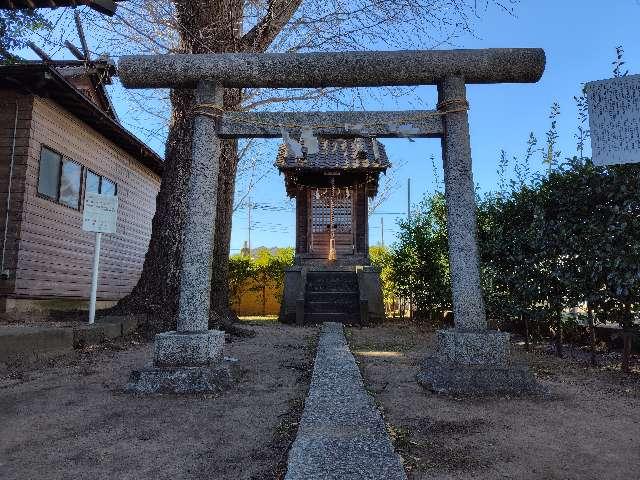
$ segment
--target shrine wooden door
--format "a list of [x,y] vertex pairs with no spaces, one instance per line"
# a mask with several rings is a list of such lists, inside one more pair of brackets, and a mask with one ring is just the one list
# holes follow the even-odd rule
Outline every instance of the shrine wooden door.
[[309,203],[310,207],[309,224],[309,252],[315,257],[329,259],[331,234],[332,228],[334,233],[336,256],[338,258],[354,254],[353,196],[348,188],[315,188],[309,190]]

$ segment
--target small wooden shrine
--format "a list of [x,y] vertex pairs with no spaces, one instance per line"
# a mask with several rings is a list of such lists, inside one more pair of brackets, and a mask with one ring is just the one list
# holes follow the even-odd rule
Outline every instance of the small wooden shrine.
[[320,138],[314,153],[308,153],[309,149],[302,144],[302,156],[296,156],[297,151],[286,143],[280,146],[275,166],[285,175],[286,191],[290,197],[296,199],[296,264],[303,265],[368,265],[368,200],[377,194],[380,173],[385,172],[390,165],[383,145],[373,138],[350,138],[334,139]]
[[280,147],[275,165],[285,177],[286,190],[289,196],[296,199],[296,247],[295,266],[286,271],[281,320],[292,323],[318,323],[326,321],[336,321],[346,323],[368,323],[380,321],[384,318],[379,271],[370,264],[368,248],[368,201],[377,194],[379,177],[390,165],[383,145],[373,138],[316,138],[308,136],[299,143],[285,135],[285,143]]

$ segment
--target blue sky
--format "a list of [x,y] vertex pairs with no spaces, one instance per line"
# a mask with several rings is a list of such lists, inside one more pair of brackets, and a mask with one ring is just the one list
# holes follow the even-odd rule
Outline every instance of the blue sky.
[[[616,46],[623,45],[628,69],[633,73],[640,71],[640,0],[613,0],[605,2],[600,0],[525,0],[516,7],[516,16],[509,16],[496,9],[490,10],[476,25],[475,35],[465,35],[458,39],[455,48],[540,47],[546,49],[547,67],[542,80],[536,84],[470,85],[468,91],[474,179],[482,190],[496,189],[498,178],[497,171],[500,152],[503,148],[510,156],[523,154],[529,134],[533,131],[542,147],[550,124],[549,113],[552,103],[558,101],[562,114],[558,117],[559,141],[558,146],[563,158],[576,155],[577,111],[573,97],[580,94],[581,83],[610,77]],[[411,178],[412,201],[417,204],[425,193],[433,191],[438,180],[434,178],[431,156],[435,158],[440,179],[442,170],[440,141],[423,139],[410,142],[405,139],[383,140],[391,160],[397,167],[392,171],[399,188],[377,211],[382,212],[407,212],[407,178]],[[294,212],[271,212],[258,210],[251,215],[258,223],[252,231],[252,245],[281,246],[294,245]],[[293,207],[286,199],[281,177],[273,170],[255,189],[252,195],[253,201]],[[248,221],[246,209],[235,214],[232,238],[232,253],[241,247],[247,236]],[[393,243],[398,215],[384,215],[385,244]],[[370,219],[370,243],[377,244],[381,241],[380,215],[372,215]],[[431,109],[435,101],[435,87],[425,87],[418,90]],[[532,168],[543,169],[541,154],[532,159]],[[400,101],[384,108],[411,108]]]
[[[462,35],[451,45],[442,48],[539,47],[546,51],[547,67],[541,81],[535,84],[470,85],[468,91],[474,179],[482,191],[487,191],[497,188],[499,152],[503,149],[510,156],[523,154],[530,131],[535,133],[541,147],[550,124],[549,113],[553,101],[560,104],[561,114],[558,120],[559,141],[558,146],[563,158],[576,154],[577,111],[572,97],[579,95],[582,83],[610,77],[616,46],[624,45],[626,66],[632,74],[640,71],[640,0],[523,0],[515,5],[515,15],[511,16],[496,7],[491,7],[475,22],[473,34]],[[278,141],[267,141],[254,154],[258,159],[261,181],[252,189],[251,200],[259,206],[252,213],[251,246],[290,246],[294,244],[294,205],[285,195],[283,179],[272,165]],[[418,203],[425,193],[433,191],[442,174],[440,141],[422,139],[411,142],[405,139],[383,140],[394,167],[389,172],[398,188],[377,211],[407,213],[407,179],[411,178],[413,204]],[[154,127],[147,122],[138,122],[123,99],[123,90],[116,85],[110,89],[118,112],[125,125],[159,152],[163,151],[162,137],[149,140],[145,127]],[[380,217],[384,216],[385,244],[393,243],[398,215],[374,215],[370,219],[370,241],[373,246],[381,241]],[[248,236],[248,213],[245,207],[234,214],[231,245],[232,253],[237,253]],[[377,109],[396,110],[415,108],[415,96],[385,101],[372,107]],[[424,101],[423,108],[434,108],[436,87],[421,87],[414,92]],[[532,158],[532,168],[543,170],[541,154]],[[56,49],[51,46],[46,50],[61,59],[63,53],[58,42]],[[72,26],[72,16],[66,16],[60,27],[67,30]],[[435,158],[436,176],[430,158]],[[42,45],[44,39],[35,42]]]

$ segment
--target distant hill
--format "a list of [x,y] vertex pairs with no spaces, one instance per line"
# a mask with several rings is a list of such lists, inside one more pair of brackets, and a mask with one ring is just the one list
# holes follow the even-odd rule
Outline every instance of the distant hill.
[[[259,253],[265,250],[269,251],[272,255],[276,255],[280,250],[287,248],[294,248],[292,247],[273,247],[260,246],[251,249],[251,257],[256,258],[259,254]],[[245,246],[242,248],[240,253],[243,255],[248,255],[248,249],[245,241]]]

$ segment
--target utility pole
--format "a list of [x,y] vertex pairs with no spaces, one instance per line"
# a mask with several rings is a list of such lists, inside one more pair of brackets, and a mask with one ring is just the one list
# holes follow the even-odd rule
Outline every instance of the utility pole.
[[384,217],[382,216],[380,217],[381,223],[381,245],[383,248],[385,244],[384,243]]
[[408,178],[407,185],[407,217],[409,221],[411,217],[411,180],[412,179]]
[[249,197],[248,200],[248,247],[249,257],[251,258],[252,254],[251,245],[251,227],[252,229],[251,220],[251,212],[252,208],[251,197]]
[[[407,218],[409,222],[411,219],[411,178],[409,177],[407,181]],[[411,320],[413,319],[412,312],[412,295],[410,292],[409,297],[409,319]]]

